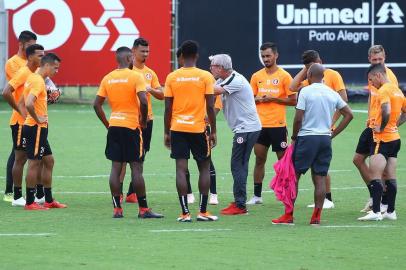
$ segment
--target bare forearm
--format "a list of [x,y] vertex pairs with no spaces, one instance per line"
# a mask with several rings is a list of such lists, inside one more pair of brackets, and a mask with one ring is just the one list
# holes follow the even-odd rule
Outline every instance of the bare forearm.
[[388,123],[389,122],[390,114],[383,114],[382,116],[381,127],[380,125],[380,130],[383,131]]
[[146,103],[141,103],[140,106],[141,118],[141,122],[142,126],[146,126],[148,114],[148,104]]
[[289,89],[293,92],[298,92],[300,88],[301,82],[305,80],[306,76],[307,69],[302,69],[293,79],[290,85]]
[[164,98],[164,94],[162,88],[162,87],[160,88],[156,88],[158,89],[151,88],[149,89],[149,93],[157,99],[159,100],[163,100]]
[[27,112],[29,113],[34,120],[38,123],[40,123],[40,121],[37,114],[36,113],[33,105],[26,105]]
[[105,127],[107,128],[109,127],[109,123],[107,119],[104,111],[101,106],[94,106],[94,109],[96,114]]
[[212,107],[207,109],[207,115],[208,117],[211,130],[214,133],[216,133],[216,116],[215,109]]
[[406,123],[406,112],[402,112],[402,113],[398,121],[397,125],[398,127],[401,126],[405,121]]
[[333,138],[342,132],[348,125],[352,120],[353,119],[353,115],[351,114],[346,114],[343,119],[339,124],[335,130],[334,130],[332,134],[332,138]]

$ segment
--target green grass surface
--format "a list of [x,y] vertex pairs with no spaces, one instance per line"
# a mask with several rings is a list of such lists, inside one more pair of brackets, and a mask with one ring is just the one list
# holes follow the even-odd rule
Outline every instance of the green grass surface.
[[[110,164],[104,157],[106,132],[89,105],[51,105],[49,115],[49,140],[55,157],[54,182],[54,195],[56,199],[70,206],[66,209],[56,209],[45,212],[27,212],[20,208],[14,208],[4,202],[0,201],[0,269],[265,269],[404,269],[406,262],[404,245],[406,241],[405,164],[405,149],[401,150],[398,165],[399,189],[397,203],[398,220],[366,223],[356,221],[367,198],[367,192],[352,162],[352,156],[360,133],[363,129],[366,117],[365,113],[355,113],[355,119],[344,133],[334,140],[334,153],[331,168],[333,195],[336,205],[335,209],[323,211],[322,226],[317,228],[308,225],[312,211],[305,206],[312,201],[313,188],[308,174],[301,181],[295,216],[295,226],[271,226],[271,219],[280,215],[283,207],[269,191],[268,184],[272,176],[272,166],[276,157],[271,153],[268,160],[264,185],[264,205],[249,207],[249,215],[230,217],[220,216],[219,222],[182,224],[175,222],[180,212],[175,186],[174,161],[169,158],[169,153],[163,145],[162,104],[155,103],[155,119],[152,146],[145,163],[145,175],[149,205],[156,211],[166,215],[162,220],[137,220],[137,205],[124,204],[124,219],[113,220],[108,184]],[[232,200],[232,180],[229,167],[232,135],[220,113],[218,120],[218,146],[214,149],[213,158],[216,168],[220,205],[208,207],[215,215]],[[4,190],[6,163],[11,146],[10,131],[8,125],[9,112],[5,103],[0,103],[0,190]],[[253,195],[252,170],[255,162],[252,157],[248,182],[248,196]],[[197,197],[196,165],[191,160],[192,184]],[[193,215],[198,213],[198,203],[190,206]],[[354,109],[365,110],[366,106],[362,104],[355,104]],[[23,236],[17,234],[40,234],[48,234],[44,236]],[[289,108],[289,124],[294,111]],[[125,183],[127,188],[129,179],[127,175]],[[404,126],[400,132],[406,133]]]

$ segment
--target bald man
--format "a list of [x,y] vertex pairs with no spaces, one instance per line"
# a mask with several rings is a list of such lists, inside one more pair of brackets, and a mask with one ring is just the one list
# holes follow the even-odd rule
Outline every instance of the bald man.
[[[331,139],[336,136],[345,129],[353,117],[351,110],[343,100],[340,95],[322,83],[324,70],[322,64],[314,64],[308,69],[307,77],[310,85],[301,89],[298,99],[291,140],[295,147],[293,159],[297,180],[311,168],[311,176],[315,187],[314,196],[315,207],[310,222],[311,225],[319,225],[326,191],[325,181],[332,157]],[[272,224],[293,224],[293,212],[286,213],[279,218],[272,220]],[[344,117],[335,130],[331,131],[332,120],[333,114],[337,109]]]

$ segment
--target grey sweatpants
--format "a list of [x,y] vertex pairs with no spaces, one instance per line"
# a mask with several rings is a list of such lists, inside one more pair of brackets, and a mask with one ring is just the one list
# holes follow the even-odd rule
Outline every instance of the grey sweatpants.
[[235,134],[233,140],[233,145],[231,159],[231,170],[234,182],[233,185],[234,200],[238,207],[245,208],[245,205],[247,197],[246,192],[246,188],[248,172],[249,159],[253,148],[255,143],[256,143],[260,133],[260,131],[254,131],[256,132],[238,133]]

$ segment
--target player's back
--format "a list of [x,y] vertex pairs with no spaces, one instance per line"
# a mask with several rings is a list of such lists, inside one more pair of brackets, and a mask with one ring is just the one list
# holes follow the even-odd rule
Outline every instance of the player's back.
[[213,94],[214,77],[210,73],[201,69],[194,67],[183,67],[169,74],[165,84],[165,97],[173,97],[172,116],[172,120],[171,129],[176,131],[195,132],[202,132],[205,127],[206,104],[205,99],[205,94]]

